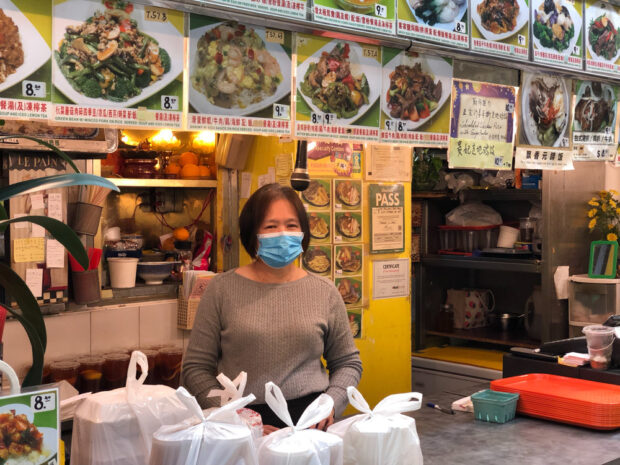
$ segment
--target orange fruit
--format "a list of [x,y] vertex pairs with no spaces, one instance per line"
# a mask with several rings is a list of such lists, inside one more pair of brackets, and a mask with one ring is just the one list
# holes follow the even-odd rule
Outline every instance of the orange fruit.
[[186,228],[182,227],[180,227],[173,230],[173,238],[179,241],[184,241],[188,240],[190,236],[189,232]]
[[186,164],[181,170],[181,178],[187,179],[198,178],[199,178],[200,174],[200,170],[199,168],[196,164],[190,163],[191,164]]
[[176,175],[180,173],[181,169],[180,165],[175,162],[171,162],[166,166],[165,170],[165,174],[167,174]]
[[211,171],[209,167],[209,166],[204,165],[200,165],[199,168],[199,176],[202,178],[209,178],[211,175]]
[[169,237],[163,242],[162,246],[162,250],[166,251],[170,251],[174,250],[174,237]]
[[189,164],[192,164],[197,165],[198,163],[198,157],[195,153],[191,152],[185,152],[180,155],[179,159],[179,163],[181,167],[183,167]]

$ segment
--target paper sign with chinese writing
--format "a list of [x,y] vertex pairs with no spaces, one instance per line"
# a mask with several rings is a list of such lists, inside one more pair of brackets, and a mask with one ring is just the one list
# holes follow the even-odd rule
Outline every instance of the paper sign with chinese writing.
[[303,34],[296,34],[297,64],[296,116],[295,131],[297,136],[319,138],[365,140],[375,141],[379,139],[381,76],[381,47],[358,43]]
[[384,47],[382,55],[383,62],[381,104],[381,139],[385,142],[427,146],[447,146],[448,142],[450,111],[450,93],[453,70],[451,59],[424,55]]
[[33,262],[40,263],[45,261],[45,237],[32,237],[28,238],[20,238],[12,240],[13,260],[16,263],[24,263]]
[[450,143],[448,157],[450,168],[472,168],[508,170],[512,168],[514,111],[516,100],[516,91],[514,87],[454,79],[452,89],[452,95],[450,137]]
[[51,45],[52,41],[51,24],[52,0],[0,0],[0,13],[3,18],[2,22],[0,44],[2,44],[0,78],[0,118],[14,119],[43,120],[47,119],[51,98]]
[[398,19],[397,26],[399,35],[436,42],[446,45],[464,48],[469,48],[469,32],[468,0],[452,0],[448,2],[436,2],[432,0],[397,0],[397,9]]
[[52,80],[53,121],[58,122],[116,126],[182,128],[183,122],[184,16],[181,12],[124,1],[70,0],[54,0],[52,36],[53,51]]
[[396,32],[396,19],[395,0],[374,0],[370,1],[360,0],[314,0],[313,5],[313,17],[316,22],[380,33],[393,34]]
[[598,74],[606,74],[616,76],[620,68],[620,41],[618,28],[620,27],[620,7],[602,1],[586,0],[585,3],[584,33],[586,46],[586,70],[594,72]]
[[527,61],[529,57],[529,22],[530,12],[528,0],[471,0],[471,20],[470,25],[472,38],[471,43],[472,50],[480,51],[491,54],[511,57]]
[[404,239],[405,235],[404,220],[404,208],[405,204],[404,187],[402,184],[369,184],[370,224],[370,232],[371,236],[370,249],[370,254],[391,253],[404,252]]
[[544,170],[574,170],[572,151],[557,150],[544,148],[533,148],[517,147],[515,151],[515,169],[521,169]]
[[308,171],[312,177],[333,176],[353,178],[361,178],[361,162],[363,145],[345,142],[333,142],[318,140],[309,142],[307,155],[308,159]]
[[557,65],[565,69],[569,68],[581,70],[583,66],[583,32],[585,28],[582,18],[583,6],[583,0],[559,0],[552,2],[541,0],[531,0],[531,15],[533,50],[533,57],[535,62]]
[[614,160],[616,151],[617,139],[616,129],[618,98],[620,94],[618,87],[608,84],[595,81],[575,81],[575,102],[573,126],[573,140],[575,148],[575,160]]
[[292,33],[192,14],[190,18],[189,49],[189,103],[188,128],[194,130],[207,129],[220,132],[271,134],[291,134],[291,73]]
[[519,126],[518,139],[518,145],[522,147],[544,147],[572,151],[571,114],[572,81],[560,77],[556,75],[522,72],[522,83],[519,96],[518,115]]
[[398,145],[371,145],[365,160],[365,179],[376,181],[391,181],[410,182],[412,177],[412,148]]
[[253,10],[262,13],[268,13],[274,17],[286,16],[301,19],[306,19],[306,0],[214,0],[214,3],[216,3],[238,7],[242,10]]

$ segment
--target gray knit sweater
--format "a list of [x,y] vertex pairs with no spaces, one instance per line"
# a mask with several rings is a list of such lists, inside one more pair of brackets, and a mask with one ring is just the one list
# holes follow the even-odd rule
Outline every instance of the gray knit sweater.
[[[260,283],[244,277],[232,270],[217,276],[210,283],[200,303],[183,363],[183,384],[197,399],[203,409],[217,405],[218,399],[206,398],[211,389],[222,389],[215,377],[220,372],[232,379],[245,370],[249,378],[244,394],[254,393],[257,403],[264,403],[264,384],[271,380],[281,388],[286,399],[294,399],[316,392],[326,392],[334,399],[336,415],[340,415],[348,403],[346,389],[350,385],[357,386],[362,372],[361,361],[350,331],[345,307],[337,290],[329,280],[311,274],[298,280],[280,284]],[[329,376],[321,361],[321,355],[326,359]]]

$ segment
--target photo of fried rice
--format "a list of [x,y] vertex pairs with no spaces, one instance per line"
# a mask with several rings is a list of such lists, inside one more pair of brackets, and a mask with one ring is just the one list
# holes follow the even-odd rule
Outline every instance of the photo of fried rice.
[[6,15],[2,9],[0,9],[0,83],[4,82],[8,76],[14,73],[24,62],[24,53],[18,28],[11,18]]

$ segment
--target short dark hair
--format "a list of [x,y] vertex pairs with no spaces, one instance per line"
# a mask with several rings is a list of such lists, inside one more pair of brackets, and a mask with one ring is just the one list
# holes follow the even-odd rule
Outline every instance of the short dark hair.
[[248,200],[244,206],[239,217],[240,237],[243,246],[247,252],[252,258],[256,258],[257,254],[257,237],[258,231],[265,218],[268,209],[275,200],[284,199],[289,201],[292,205],[296,212],[301,229],[304,235],[302,242],[302,247],[305,253],[308,246],[310,238],[309,224],[306,211],[298,195],[292,188],[275,183],[271,183],[259,188]]

